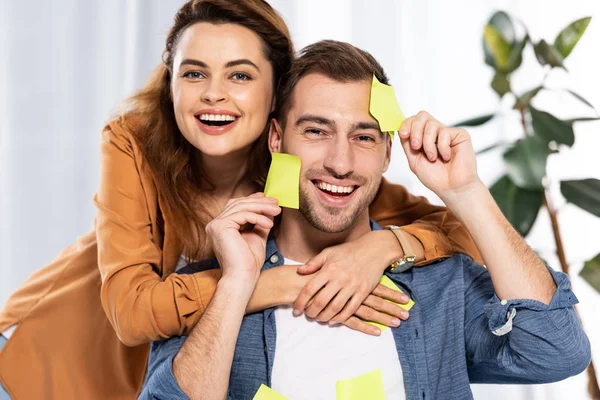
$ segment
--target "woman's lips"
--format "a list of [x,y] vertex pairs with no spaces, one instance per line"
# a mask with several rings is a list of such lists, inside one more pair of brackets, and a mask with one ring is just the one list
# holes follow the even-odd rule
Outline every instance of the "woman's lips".
[[233,121],[225,125],[220,126],[214,125],[210,125],[201,120],[198,115],[195,118],[198,125],[203,132],[209,135],[216,136],[221,135],[227,132],[233,128],[237,124],[241,117],[238,117]]

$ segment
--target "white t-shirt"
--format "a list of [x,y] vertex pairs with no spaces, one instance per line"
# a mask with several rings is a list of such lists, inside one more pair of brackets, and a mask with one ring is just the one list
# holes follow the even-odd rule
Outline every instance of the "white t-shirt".
[[[405,399],[404,385],[402,371],[391,329],[385,329],[379,337],[364,334],[341,325],[331,327],[326,323],[321,323],[308,319],[304,314],[295,318],[292,313],[292,306],[280,306],[275,309],[276,330],[276,348],[272,376],[272,389],[293,400],[334,400],[336,396],[336,381],[353,378],[381,368],[386,399]],[[299,263],[286,259],[285,265],[298,265]]]

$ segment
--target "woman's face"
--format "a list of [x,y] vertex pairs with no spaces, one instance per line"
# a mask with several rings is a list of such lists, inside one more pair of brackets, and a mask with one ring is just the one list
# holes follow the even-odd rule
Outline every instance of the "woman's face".
[[267,123],[269,114],[273,107],[273,73],[271,64],[263,53],[263,44],[259,36],[251,30],[236,24],[225,24],[197,23],[187,28],[181,37],[174,57],[172,82],[171,86],[176,122],[183,135],[190,143],[204,154],[212,156],[221,156],[247,149],[261,134]]

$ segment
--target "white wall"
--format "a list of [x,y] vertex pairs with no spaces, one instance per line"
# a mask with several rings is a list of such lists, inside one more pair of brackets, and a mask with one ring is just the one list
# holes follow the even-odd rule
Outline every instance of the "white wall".
[[[91,201],[97,184],[99,135],[105,120],[116,110],[121,99],[141,86],[160,59],[164,39],[180,0],[28,1],[0,0],[0,113],[0,305],[31,272],[45,264],[76,237],[91,228],[95,210]],[[584,37],[566,63],[571,74],[555,73],[548,82],[556,87],[571,87],[600,108],[600,2],[594,0],[548,1],[487,0],[421,1],[392,0],[272,0],[289,25],[298,48],[324,38],[348,41],[371,52],[386,68],[406,115],[425,109],[446,123],[500,109],[506,117],[471,131],[476,148],[482,148],[502,137],[516,137],[520,127],[508,104],[501,104],[488,86],[493,71],[482,63],[481,28],[495,9],[503,9],[523,19],[533,37],[552,39],[566,23],[588,14],[594,17]],[[581,303],[580,312],[592,341],[595,363],[600,366],[600,326],[596,318],[600,296],[577,276],[583,261],[600,252],[600,221],[564,202],[556,192],[561,211],[560,221],[568,259],[572,267],[572,280]],[[600,123],[577,124],[577,140],[573,148],[550,157],[549,170],[550,179],[600,177],[600,165],[597,154],[600,147]],[[585,376],[579,376],[558,384],[533,387],[475,387],[476,398],[547,399],[585,399]],[[542,212],[528,239],[534,248],[558,267],[548,217]],[[388,177],[438,202],[409,172],[398,143]],[[586,111],[566,96],[552,96],[539,100],[538,107],[566,116],[577,116]],[[514,76],[514,87],[520,91],[539,84],[541,71],[529,48],[524,69]],[[501,152],[493,152],[479,158],[479,173],[488,184],[503,174]]]

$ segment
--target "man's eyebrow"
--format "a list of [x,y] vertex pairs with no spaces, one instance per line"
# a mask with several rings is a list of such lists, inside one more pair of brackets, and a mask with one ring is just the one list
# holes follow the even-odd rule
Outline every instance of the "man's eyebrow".
[[[236,59],[238,60],[233,60],[226,63],[224,67],[229,68],[240,65],[249,65],[260,71],[259,67],[251,61],[247,59]],[[199,60],[193,59],[183,59],[179,66],[188,65],[192,65],[197,66],[203,68],[208,68],[208,65],[204,62]]]
[[379,125],[375,122],[370,122],[362,121],[360,122],[354,123],[351,127],[352,132],[353,131],[358,130],[369,130],[371,129],[379,131],[380,130]]
[[298,126],[306,122],[311,122],[319,124],[328,126],[330,129],[334,129],[336,124],[335,125],[335,121],[332,120],[321,116],[309,114],[305,114],[296,120],[295,125]]

